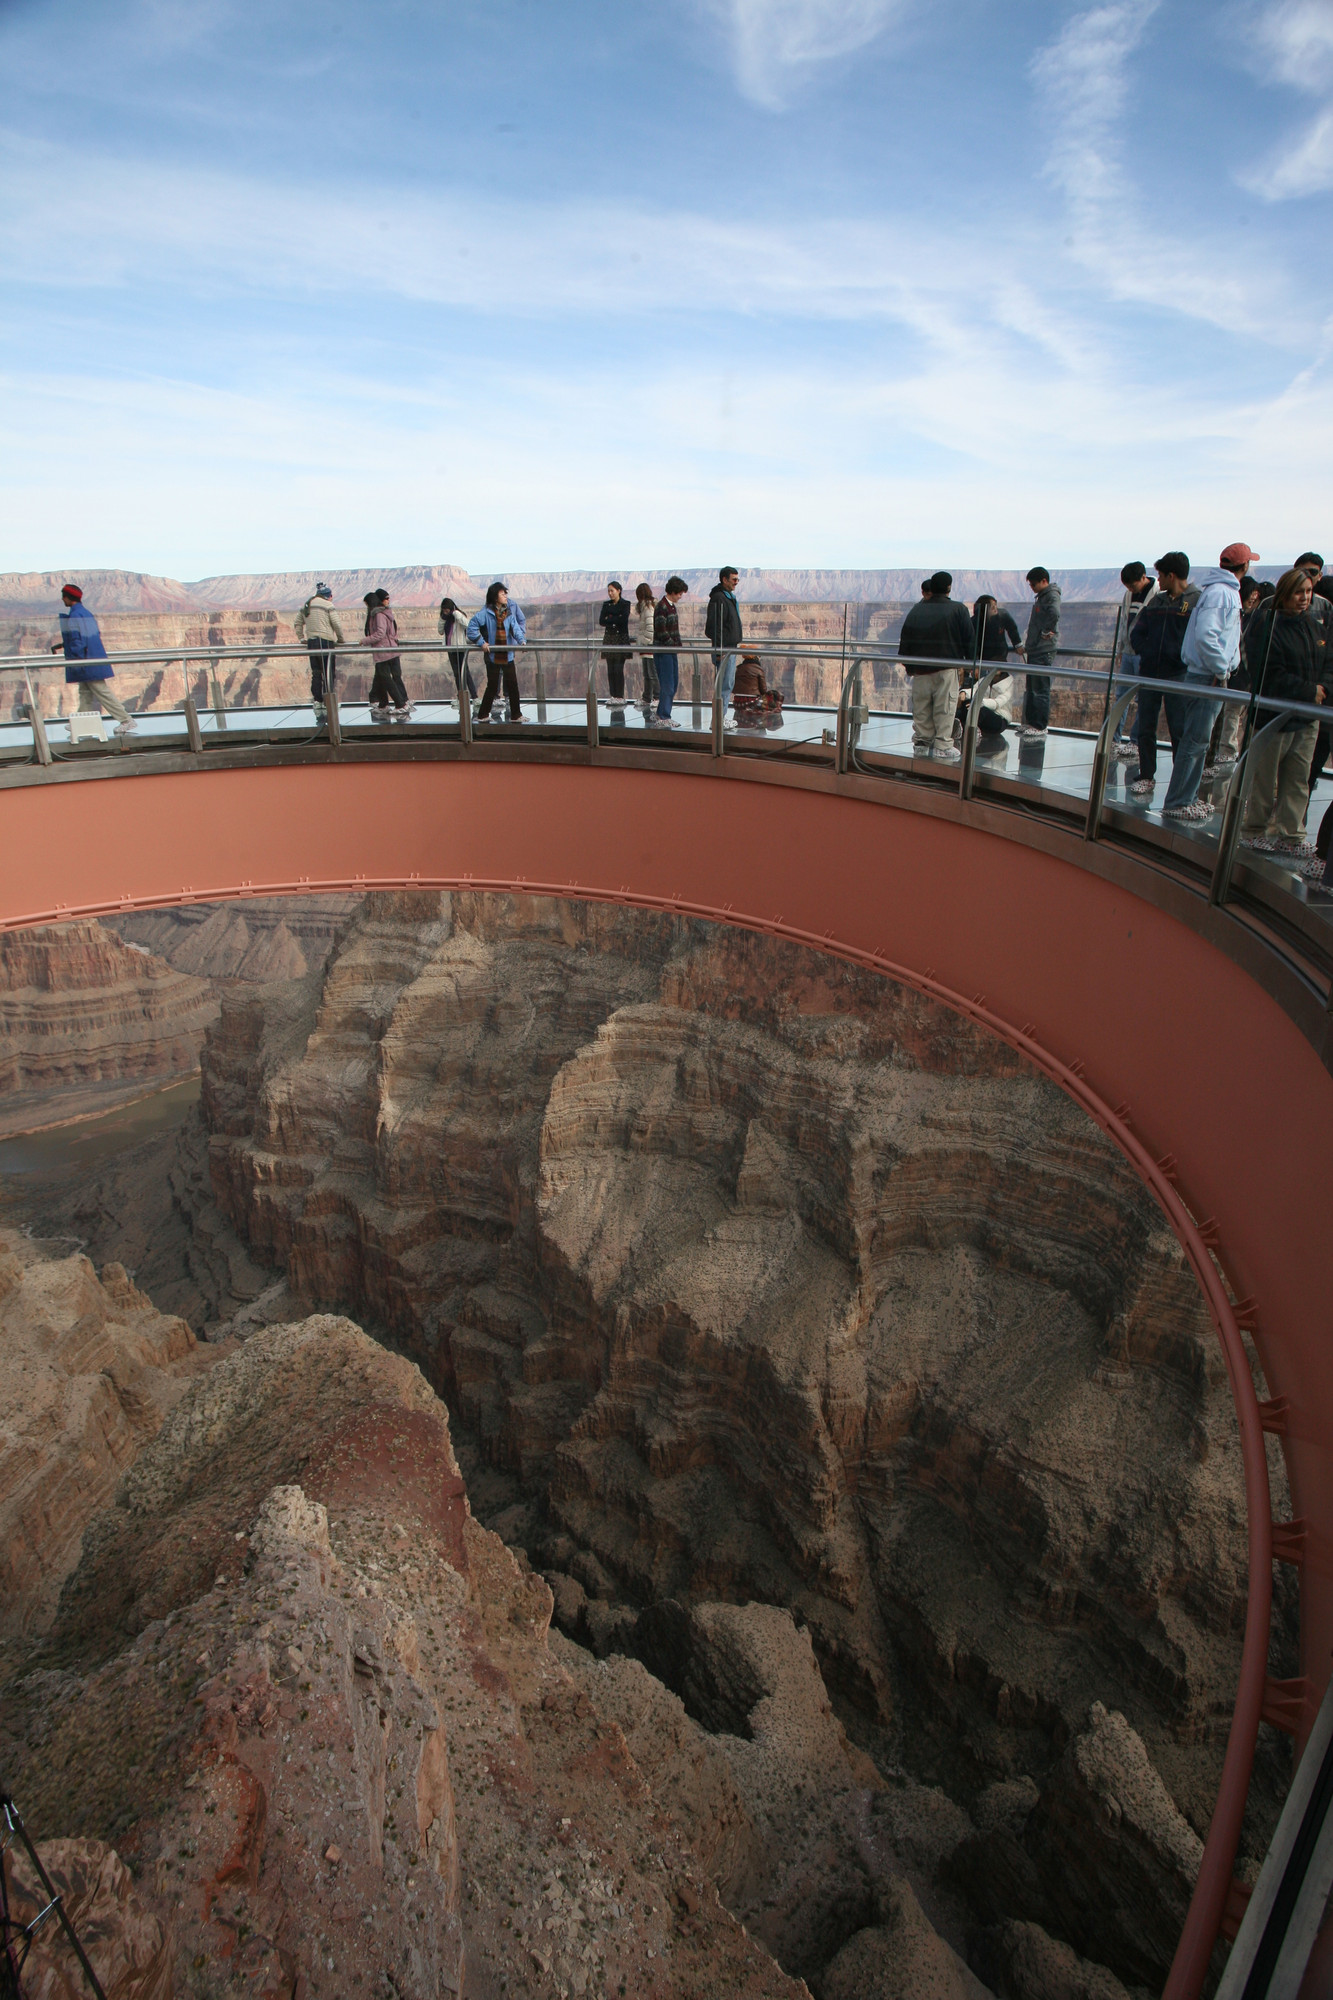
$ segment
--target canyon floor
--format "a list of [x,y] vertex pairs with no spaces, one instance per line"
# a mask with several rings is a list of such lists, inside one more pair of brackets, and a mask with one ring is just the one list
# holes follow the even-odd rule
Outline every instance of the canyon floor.
[[[1243,1490],[1231,1400],[1195,1284],[1159,1214],[1108,1142],[1062,1096],[1003,1049],[902,988],[790,946],[639,913],[525,899],[395,895],[314,913],[305,934],[280,911],[164,912],[118,925],[203,1018],[201,1103],[171,1128],[83,1173],[15,1176],[0,1187],[0,1509],[6,1520],[0,1759],[27,1818],[114,1972],[116,1994],[763,1994],[1095,2000],[1159,1990],[1189,1895],[1224,1751],[1246,1596]],[[1264,1732],[1240,1870],[1254,1874],[1288,1774],[1286,1741]],[[1294,1600],[1282,1587],[1274,1669],[1294,1645]],[[51,1992],[77,1991],[49,1942]]]

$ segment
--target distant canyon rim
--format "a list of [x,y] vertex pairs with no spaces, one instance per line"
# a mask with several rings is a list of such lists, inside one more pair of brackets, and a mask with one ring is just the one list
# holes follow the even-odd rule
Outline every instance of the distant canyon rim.
[[[1162,1217],[1119,1155],[1074,1105],[996,1041],[895,983],[768,937],[596,904],[432,892],[195,906],[0,938],[0,1103],[43,1125],[64,1100],[115,1106],[146,1085],[200,1071],[200,1102],[166,1131],[88,1169],[7,1174],[0,1192],[0,1506],[6,1515],[0,1754],[30,1819],[140,1993],[815,1994],[818,2000],[1115,2000],[1160,1990],[1188,1898],[1225,1747],[1247,1593],[1243,1490],[1232,1402],[1197,1287]],[[1239,1866],[1252,1879],[1284,1789],[1289,1746],[1265,1727]],[[1274,1672],[1294,1659],[1295,1593],[1280,1578]]]

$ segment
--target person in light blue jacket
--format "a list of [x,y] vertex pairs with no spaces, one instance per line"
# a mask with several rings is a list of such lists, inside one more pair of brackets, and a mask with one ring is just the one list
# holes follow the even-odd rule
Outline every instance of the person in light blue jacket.
[[66,584],[62,589],[62,607],[59,618],[61,639],[51,647],[52,652],[63,652],[66,659],[66,682],[79,684],[79,712],[100,712],[103,708],[118,719],[117,734],[126,735],[135,731],[135,721],[127,709],[105,684],[114,676],[95,616],[83,603],[81,587]]
[[469,644],[482,647],[487,677],[485,690],[477,714],[477,721],[489,720],[502,675],[511,722],[524,722],[514,657],[514,650],[526,642],[525,616],[519,606],[510,602],[506,586],[498,580],[488,587],[485,604],[468,622],[467,637]]
[[[1203,572],[1201,593],[1190,616],[1180,652],[1185,669],[1183,687],[1221,687],[1239,664],[1241,635],[1240,579],[1259,556],[1244,543],[1233,543],[1222,551],[1218,568]],[[1163,817],[1198,823],[1212,817],[1215,807],[1197,797],[1214,721],[1223,703],[1196,695],[1183,701],[1183,723],[1173,761],[1172,776],[1163,808]]]

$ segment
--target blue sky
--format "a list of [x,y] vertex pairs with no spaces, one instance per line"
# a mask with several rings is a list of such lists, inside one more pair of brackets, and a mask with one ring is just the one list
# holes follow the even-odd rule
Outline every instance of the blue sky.
[[103,563],[182,576],[323,564],[454,561],[474,570],[713,562],[797,566],[1084,564],[1248,538],[1269,561],[1333,541],[1333,259],[1333,0],[666,0],[378,0],[374,7],[335,0],[0,0],[7,112],[0,134],[0,570]]

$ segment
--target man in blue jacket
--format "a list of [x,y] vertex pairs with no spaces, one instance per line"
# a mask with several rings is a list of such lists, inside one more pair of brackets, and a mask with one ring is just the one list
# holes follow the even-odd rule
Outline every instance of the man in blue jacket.
[[78,710],[82,712],[100,712],[103,708],[118,719],[117,734],[123,736],[134,732],[136,724],[130,713],[105,684],[114,676],[96,619],[83,602],[81,587],[66,584],[62,589],[62,608],[59,619],[62,639],[50,649],[54,652],[63,652],[67,662],[66,682],[79,684]]
[[[1239,541],[1222,549],[1218,568],[1204,572],[1201,591],[1190,617],[1182,642],[1183,686],[1196,689],[1223,686],[1239,663],[1241,634],[1240,579],[1260,556]],[[1197,695],[1185,703],[1179,744],[1174,757],[1172,776],[1163,808],[1163,817],[1189,822],[1207,821],[1215,807],[1197,797],[1214,721],[1223,703]]]
[[487,678],[485,690],[477,714],[477,721],[488,721],[502,677],[509,708],[509,721],[523,722],[518,681],[513,656],[514,650],[526,642],[525,616],[519,606],[510,602],[506,586],[497,580],[488,587],[484,608],[473,615],[466,626],[469,644],[482,647]]

